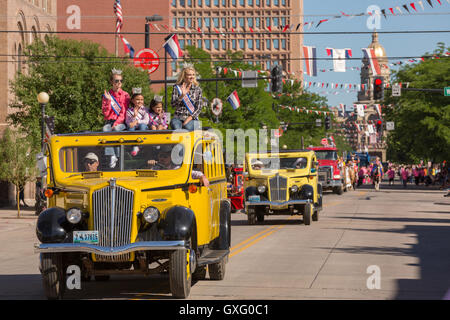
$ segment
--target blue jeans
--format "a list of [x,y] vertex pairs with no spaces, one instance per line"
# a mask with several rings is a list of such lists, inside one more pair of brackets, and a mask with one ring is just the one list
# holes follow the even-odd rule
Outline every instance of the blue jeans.
[[139,131],[143,131],[148,130],[148,126],[145,124],[137,124],[137,125],[133,127],[129,127],[128,130],[129,131],[134,131],[138,130]]
[[175,117],[171,120],[170,125],[173,130],[177,130],[184,129],[190,131],[200,129],[201,125],[201,122],[198,120],[192,120],[185,125],[183,125],[183,121],[182,121],[178,118]]
[[[126,125],[124,124],[115,125],[114,129],[110,123],[108,123],[103,126],[103,132],[120,131],[122,131],[126,129]],[[108,156],[114,156],[119,157],[119,147],[111,148],[113,147],[106,147],[105,150],[105,155]]]

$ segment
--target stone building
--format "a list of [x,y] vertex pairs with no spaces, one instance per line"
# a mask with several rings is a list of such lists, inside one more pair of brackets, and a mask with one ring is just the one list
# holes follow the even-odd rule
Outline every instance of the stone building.
[[[364,113],[364,117],[358,116],[356,109],[353,116],[346,118],[343,124],[346,130],[348,138],[355,151],[367,152],[372,156],[379,156],[384,163],[386,160],[386,142],[385,144],[386,131],[379,132],[371,134],[363,124],[373,125],[375,129],[377,121],[382,120],[376,110],[376,105],[381,102],[374,100],[373,87],[375,76],[372,71],[369,60],[363,57],[361,72],[361,84],[363,89],[358,92],[358,99],[354,104],[360,104],[365,106]],[[384,83],[388,84],[390,80],[390,73],[389,62],[384,47],[379,43],[378,32],[372,33],[372,41],[368,48],[373,48],[379,64],[381,68],[381,75],[384,79]],[[362,129],[359,133],[354,124],[356,122],[360,123]]]
[[[10,90],[9,82],[14,79],[17,72],[26,72],[26,62],[22,56],[25,47],[30,44],[36,39],[44,36],[43,31],[55,31],[57,23],[56,13],[57,11],[57,0],[4,0],[0,2],[0,30],[9,32],[4,32],[0,33],[0,40],[2,44],[0,48],[0,53],[2,57],[0,65],[0,134],[2,134],[7,125],[6,119],[9,114],[15,111],[9,108],[9,104],[14,98]],[[0,203],[13,202],[15,197],[15,192],[13,187],[4,182],[0,184]],[[34,199],[34,188],[28,186],[25,190],[25,199]]]

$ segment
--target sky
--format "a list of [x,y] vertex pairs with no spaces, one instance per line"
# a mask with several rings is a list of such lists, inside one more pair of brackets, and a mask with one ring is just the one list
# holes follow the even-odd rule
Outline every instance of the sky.
[[[442,6],[436,0],[432,0],[433,8],[428,4],[427,0],[422,0],[424,11],[416,0],[343,0],[339,1],[333,0],[304,0],[304,22],[312,21],[317,22],[309,29],[305,27],[304,32],[331,32],[342,31],[371,32],[367,25],[368,15],[350,18],[345,17],[324,22],[317,28],[315,27],[320,20],[329,18],[333,15],[341,15],[341,11],[347,15],[367,12],[368,6],[375,5],[389,13],[386,20],[382,14],[377,32],[396,31],[439,30],[450,30],[450,0],[441,0]],[[448,33],[403,34],[379,34],[379,42],[385,49],[388,57],[420,56],[427,52],[432,53],[437,47],[437,42],[444,42],[446,47],[450,46],[450,32]],[[350,48],[354,58],[362,58],[363,54],[361,48],[367,48],[372,40],[371,34],[320,35],[306,35],[304,37],[304,45],[316,47],[318,58],[328,58],[326,48]],[[305,82],[360,84],[360,71],[354,70],[348,70],[344,72],[335,72],[331,71],[323,72],[318,71],[317,77],[304,76]],[[334,90],[310,87],[309,91],[317,93],[327,98],[329,106],[336,106],[340,104],[353,105],[357,99],[357,92],[353,91],[349,93],[342,89]],[[333,70],[333,62],[329,60],[317,60],[317,69]],[[362,61],[358,60],[346,60],[346,68],[361,67]],[[397,15],[396,5],[400,7],[405,15]],[[413,1],[416,5],[417,13],[409,6]],[[403,7],[407,3],[411,14],[407,14]],[[403,61],[408,59],[389,60],[389,63]],[[389,8],[394,8],[395,16],[390,15]],[[391,67],[395,71],[398,67]],[[331,94],[336,91],[340,94]],[[329,93],[324,93],[325,89]]]

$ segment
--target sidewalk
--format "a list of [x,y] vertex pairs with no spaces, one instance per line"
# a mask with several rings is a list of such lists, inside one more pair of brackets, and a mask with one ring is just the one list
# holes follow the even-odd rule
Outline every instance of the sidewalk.
[[2,220],[6,219],[11,220],[9,219],[22,220],[36,220],[38,216],[35,215],[35,213],[34,206],[26,208],[27,207],[21,207],[20,212],[20,218],[18,219],[17,216],[17,207],[8,206],[6,207],[0,207],[0,225]]

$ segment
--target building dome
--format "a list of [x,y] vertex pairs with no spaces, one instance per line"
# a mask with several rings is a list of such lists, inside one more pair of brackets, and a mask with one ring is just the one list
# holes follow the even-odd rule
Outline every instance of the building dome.
[[378,33],[375,31],[372,35],[372,42],[369,46],[369,48],[373,48],[375,52],[376,57],[379,58],[385,58],[387,57],[386,52],[383,46],[379,43],[378,38]]

